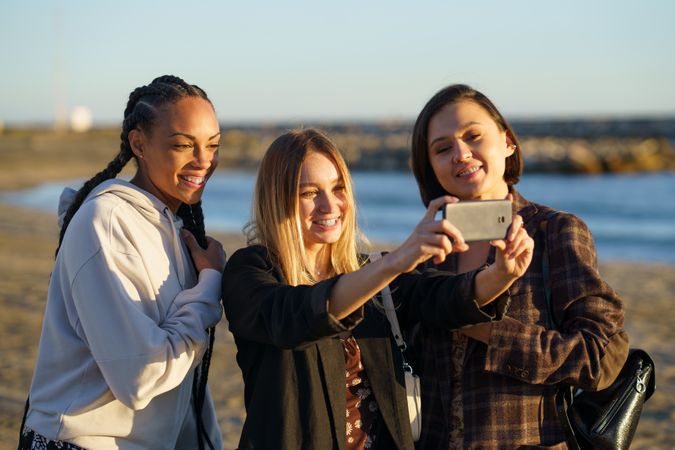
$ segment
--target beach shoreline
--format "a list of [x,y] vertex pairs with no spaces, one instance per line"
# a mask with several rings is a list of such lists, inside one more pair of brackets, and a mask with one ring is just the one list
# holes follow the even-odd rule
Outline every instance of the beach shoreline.
[[[51,214],[0,202],[0,267],[2,275],[0,279],[0,306],[3,312],[0,316],[0,352],[4,357],[0,363],[0,448],[10,448],[16,445],[19,426],[35,360],[48,282],[58,237],[56,218]],[[646,349],[655,359],[657,370],[657,391],[647,405],[633,444],[632,449],[670,448],[675,441],[675,431],[666,424],[675,422],[675,358],[670,347],[675,340],[675,331],[672,326],[674,315],[670,302],[675,290],[675,266],[658,263],[607,262],[601,262],[600,269],[604,278],[620,293],[626,304],[626,326],[631,338],[631,345]],[[240,372],[235,360],[236,348],[224,319],[217,328],[209,381],[224,438],[225,448],[235,448],[244,419],[243,388]],[[213,233],[221,241],[228,255],[245,244],[244,235],[232,233]]]

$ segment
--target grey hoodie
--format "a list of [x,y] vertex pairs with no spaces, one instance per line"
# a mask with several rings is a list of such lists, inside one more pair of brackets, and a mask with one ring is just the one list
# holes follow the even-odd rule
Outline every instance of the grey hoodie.
[[[193,370],[200,362],[207,343],[206,329],[220,321],[220,272],[210,269],[201,270],[198,283],[186,249],[178,234],[182,224],[166,206],[154,196],[125,181],[114,179],[100,184],[87,198],[70,223],[52,272],[37,362],[30,393],[31,405],[25,426],[51,439],[67,441],[86,448],[160,449],[195,448],[197,442],[191,398]],[[222,443],[211,399],[208,395],[202,416],[211,439],[219,449]],[[60,217],[74,196],[64,191],[59,208]]]

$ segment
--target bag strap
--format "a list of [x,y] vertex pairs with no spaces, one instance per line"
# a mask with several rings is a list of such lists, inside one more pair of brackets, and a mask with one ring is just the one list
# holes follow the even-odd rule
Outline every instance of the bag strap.
[[[410,372],[412,374],[414,373],[413,369],[407,361],[404,353],[407,348],[407,345],[404,340],[400,328],[391,292],[390,286],[386,285],[380,292],[383,303],[383,308],[390,325],[393,336],[402,356],[404,371]],[[377,252],[369,253],[370,262],[374,262],[380,260],[382,257],[381,253]]]
[[[555,330],[560,330],[560,325],[555,319],[552,304],[552,292],[550,278],[550,266],[548,248],[547,244],[548,238],[547,228],[549,220],[560,212],[555,210],[546,214],[545,218],[539,222],[540,241],[542,249],[542,282],[544,290],[547,308],[549,328]],[[557,412],[566,438],[566,442],[570,450],[581,450],[572,427],[567,411],[567,407],[573,403],[573,387],[567,385],[557,386],[555,397],[555,403]]]
[[580,450],[579,444],[573,430],[568,414],[566,405],[571,405],[573,402],[573,386],[559,386],[555,395],[555,401],[557,413],[565,435],[565,439],[569,449],[572,450]]
[[547,214],[539,223],[539,231],[542,250],[542,282],[544,289],[547,308],[549,328],[555,330],[560,330],[560,324],[556,321],[552,306],[552,292],[550,278],[550,268],[548,248],[547,243],[548,237],[547,229],[549,220],[561,211],[553,210]]
[[[392,333],[397,345],[401,352],[405,351],[407,347],[405,342],[403,339],[398,320],[396,314],[390,287],[389,284],[382,289],[381,294],[385,313],[390,323]],[[373,252],[369,256],[371,262],[379,261],[382,257],[381,253],[377,252]]]
[[28,409],[29,411],[30,403],[30,397],[28,396],[25,403],[24,411],[19,431],[18,450],[21,450],[21,444],[22,436],[25,425]]

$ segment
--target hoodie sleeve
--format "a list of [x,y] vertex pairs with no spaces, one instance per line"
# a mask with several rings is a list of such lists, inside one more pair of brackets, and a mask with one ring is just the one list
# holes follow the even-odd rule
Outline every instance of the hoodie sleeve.
[[217,270],[205,269],[199,275],[199,282],[195,287],[182,291],[175,299],[177,309],[160,324],[143,310],[142,301],[131,280],[118,271],[111,269],[111,263],[100,250],[80,269],[72,283],[71,290],[73,303],[77,311],[78,323],[76,328],[85,340],[107,384],[117,399],[132,409],[142,409],[155,397],[176,387],[183,381],[189,372],[201,359],[208,337],[205,330],[219,321],[222,311],[219,303],[221,275]]

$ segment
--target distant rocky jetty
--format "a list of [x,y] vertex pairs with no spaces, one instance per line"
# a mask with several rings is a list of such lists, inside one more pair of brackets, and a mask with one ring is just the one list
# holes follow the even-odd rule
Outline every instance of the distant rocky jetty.
[[514,122],[513,126],[521,137],[527,171],[548,172],[580,173],[625,172],[675,170],[675,119],[636,120],[578,120],[535,122]]
[[[513,121],[512,125],[520,137],[526,172],[589,173],[675,170],[675,118],[669,119],[637,119]],[[304,123],[304,127],[315,126],[325,130],[335,141],[353,170],[409,170],[411,122],[401,122]],[[115,129],[96,129],[83,133],[54,132],[46,129],[18,129],[6,127],[0,135],[0,153],[5,158],[23,158],[22,152],[36,152],[43,158],[57,158],[65,163],[77,163],[109,160],[119,149],[119,131]],[[288,124],[223,125],[220,156],[221,167],[255,169],[268,146],[278,135],[301,125]]]
[[545,137],[543,138],[526,138],[522,140],[525,158],[525,167],[528,172],[596,173],[611,172],[635,172],[646,171],[675,170],[675,152],[673,148],[673,142],[663,138],[604,138],[592,139]]
[[[675,170],[675,119],[664,119],[652,120],[640,119],[636,120],[595,120],[523,121],[514,122],[513,126],[520,137],[526,172],[579,173],[627,172]],[[323,129],[335,140],[352,169],[363,170],[409,170],[411,123],[403,122],[380,123],[328,124],[313,124]],[[265,150],[275,137],[293,127],[289,125],[226,127],[223,137],[221,157],[231,165],[242,167],[255,167]]]

